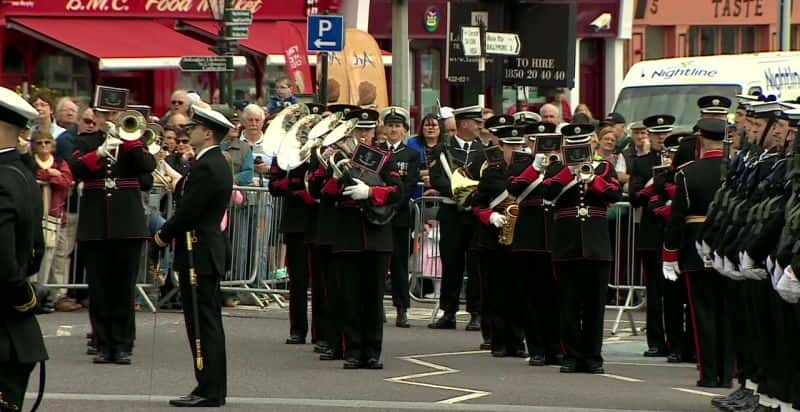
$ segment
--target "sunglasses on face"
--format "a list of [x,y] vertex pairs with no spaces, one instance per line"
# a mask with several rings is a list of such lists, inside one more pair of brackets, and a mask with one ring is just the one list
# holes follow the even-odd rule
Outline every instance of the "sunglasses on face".
[[95,121],[91,119],[85,118],[81,120],[83,121],[82,122],[87,125],[94,125],[95,123]]
[[188,144],[190,143],[190,139],[178,139],[176,140],[178,144]]
[[45,140],[41,141],[36,141],[35,144],[38,145],[51,145],[52,143],[52,141],[48,140]]
[[174,100],[170,102],[174,105],[183,105],[184,103],[185,102],[181,101]]

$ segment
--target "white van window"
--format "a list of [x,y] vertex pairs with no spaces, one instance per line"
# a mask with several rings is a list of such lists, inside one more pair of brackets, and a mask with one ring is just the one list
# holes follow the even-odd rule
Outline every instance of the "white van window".
[[623,115],[625,119],[631,122],[639,121],[651,115],[660,114],[670,114],[676,116],[676,125],[681,128],[691,128],[699,118],[699,110],[697,106],[697,101],[700,97],[708,95],[720,95],[728,97],[735,103],[735,96],[741,93],[741,87],[737,85],[706,85],[679,85],[628,87],[621,90],[615,106],[614,111]]

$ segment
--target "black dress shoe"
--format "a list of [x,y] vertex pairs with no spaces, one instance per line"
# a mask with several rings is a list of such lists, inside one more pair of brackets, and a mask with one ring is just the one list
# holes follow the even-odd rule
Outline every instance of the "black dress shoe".
[[89,355],[93,356],[98,354],[98,349],[95,347],[91,346],[87,348],[86,353],[88,355]]
[[378,370],[383,369],[383,364],[378,359],[374,358],[370,358],[364,363],[363,368],[368,369]]
[[485,341],[480,344],[480,350],[491,350],[491,341]]
[[92,362],[96,364],[109,364],[114,362],[114,358],[110,353],[100,352],[93,358]]
[[119,365],[130,365],[132,364],[131,355],[129,352],[120,352],[118,353],[117,353],[113,360],[113,363]]
[[427,326],[432,329],[456,329],[456,324],[455,315],[446,313],[441,317],[432,323]]
[[560,368],[560,373],[575,373],[577,372],[577,368],[575,363],[573,362],[564,362]]
[[667,352],[665,350],[657,348],[648,348],[643,354],[644,357],[665,357],[667,356]]
[[397,311],[397,315],[395,325],[400,328],[408,328],[410,327],[407,316],[407,312],[405,308],[398,308]]
[[494,357],[505,357],[509,356],[509,354],[505,347],[502,347],[498,348],[492,349],[491,354]]
[[290,335],[290,337],[286,339],[285,343],[288,344],[305,344],[305,337],[303,337],[299,335]]
[[604,374],[605,372],[603,367],[602,364],[596,363],[595,364],[591,364],[587,365],[586,372],[592,374]]
[[533,355],[529,360],[529,362],[528,362],[530,366],[545,366],[546,362],[546,359],[544,355]]
[[558,353],[560,354],[551,355],[547,355],[546,358],[546,365],[555,365],[559,366],[563,364],[563,354]]
[[328,350],[329,350],[329,345],[324,341],[318,341],[314,346],[313,352],[316,353],[323,353]]
[[481,329],[481,318],[479,313],[471,313],[470,315],[470,319],[468,323],[465,328],[465,330],[470,331],[480,331]]
[[675,353],[671,353],[667,358],[667,362],[670,363],[681,363],[683,360],[681,354]]
[[717,387],[717,383],[716,379],[704,378],[705,379],[701,379],[696,382],[696,386],[701,387],[715,388]]
[[339,360],[343,359],[343,354],[339,351],[335,351],[332,349],[328,349],[327,351],[320,353],[319,359],[322,361],[335,360]]
[[520,348],[513,350],[510,352],[510,356],[520,358],[526,358],[530,355],[528,353],[525,349]]
[[349,358],[344,361],[343,365],[343,369],[359,369],[363,366],[360,360],[353,358]]
[[208,399],[197,395],[190,395],[172,400],[168,401],[171,406],[180,407],[218,407],[223,405],[226,403],[224,401]]

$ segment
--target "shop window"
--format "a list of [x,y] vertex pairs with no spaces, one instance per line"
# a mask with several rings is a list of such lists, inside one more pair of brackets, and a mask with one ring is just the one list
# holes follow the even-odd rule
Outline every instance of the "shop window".
[[90,66],[88,61],[61,51],[57,51],[53,53],[42,57],[36,64],[34,83],[37,87],[50,89],[55,94],[63,96],[72,96],[83,102],[88,102],[93,91]]
[[730,26],[726,26],[721,28],[721,54],[735,54],[738,48],[737,46],[739,30],[737,27]]
[[441,87],[440,83],[441,73],[441,52],[437,49],[429,49],[419,53],[420,65],[420,77],[419,81],[411,84],[420,84],[421,91],[420,96],[421,100],[420,105],[422,113],[427,113],[435,104],[436,100],[440,98],[440,93]]
[[693,27],[689,29],[688,54],[690,56],[694,56],[698,55],[698,27]]
[[717,32],[716,28],[712,27],[702,27],[700,30],[700,49],[701,55],[712,55],[717,54]]
[[9,47],[4,50],[3,55],[3,69],[2,67],[4,73],[24,73],[24,67],[23,56],[17,48]]
[[798,36],[799,32],[798,27],[797,25],[792,25],[791,27],[790,42],[790,49],[793,50],[797,50],[798,46]]
[[755,27],[743,27],[741,30],[741,46],[740,53],[749,53],[757,51],[756,43],[757,44],[757,33]]
[[645,48],[645,59],[659,59],[665,57],[665,29],[662,27],[647,26],[645,30],[645,39],[646,43]]

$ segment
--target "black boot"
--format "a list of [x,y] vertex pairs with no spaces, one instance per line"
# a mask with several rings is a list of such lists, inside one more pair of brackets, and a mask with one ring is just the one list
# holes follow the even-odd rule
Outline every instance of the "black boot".
[[454,313],[445,313],[444,315],[432,323],[428,325],[429,328],[434,329],[456,329],[456,321]]
[[410,327],[407,316],[407,312],[406,308],[399,308],[398,306],[397,311],[397,315],[395,325],[396,323],[396,327],[403,328],[408,328]]
[[470,316],[470,320],[468,324],[466,325],[465,330],[470,331],[480,331],[481,329],[481,317],[479,313],[471,313]]

